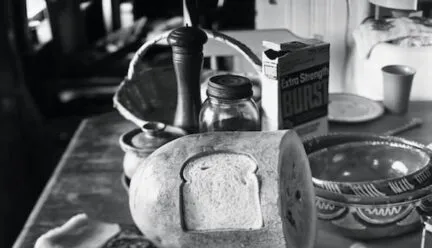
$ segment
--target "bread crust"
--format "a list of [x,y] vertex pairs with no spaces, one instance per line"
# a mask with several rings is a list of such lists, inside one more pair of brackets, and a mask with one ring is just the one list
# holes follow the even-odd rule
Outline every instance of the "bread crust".
[[[132,179],[129,193],[130,207],[133,219],[138,227],[156,246],[165,248],[196,247],[206,247],[210,248],[231,247],[268,248],[296,247],[301,244],[303,248],[313,247],[313,242],[315,238],[316,218],[313,189],[308,161],[301,142],[295,131],[283,131],[259,132],[223,132],[198,134],[186,136],[168,143],[157,150],[146,160],[145,164],[138,168]],[[256,163],[257,169],[245,167],[246,174],[253,172],[257,180],[259,205],[262,216],[262,227],[258,228],[227,230],[214,229],[206,230],[186,230],[184,223],[184,216],[182,212],[182,185],[185,181],[190,180],[190,169],[187,165],[191,158],[205,154],[213,154],[227,151],[238,154],[246,154]],[[289,229],[288,219],[280,202],[292,199],[290,209],[302,209],[295,218],[298,221],[304,219],[302,230],[302,237],[297,236],[298,232]],[[281,186],[286,187],[292,185],[294,190],[294,198],[287,199],[287,195],[280,197],[286,192],[281,190]],[[296,200],[295,193],[301,187],[303,196],[300,200]],[[294,184],[290,183],[290,175],[298,176]],[[280,184],[281,180],[287,184]]]

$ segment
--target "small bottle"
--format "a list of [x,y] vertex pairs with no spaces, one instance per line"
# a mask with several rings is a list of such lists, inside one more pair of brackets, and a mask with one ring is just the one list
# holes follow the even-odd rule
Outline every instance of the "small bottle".
[[199,126],[200,132],[227,131],[260,131],[260,115],[256,104],[252,97],[253,93],[252,88],[252,84],[248,78],[241,76],[227,74],[229,75],[219,75],[211,77],[208,84],[207,93],[208,98],[206,99],[201,108],[199,116]]

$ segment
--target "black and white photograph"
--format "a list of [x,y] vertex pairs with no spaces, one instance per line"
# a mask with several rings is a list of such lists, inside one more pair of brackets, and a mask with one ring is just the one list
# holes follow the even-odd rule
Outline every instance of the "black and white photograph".
[[432,0],[35,0],[2,0],[0,5],[0,157],[2,184],[0,247],[21,248],[406,248],[432,248]]

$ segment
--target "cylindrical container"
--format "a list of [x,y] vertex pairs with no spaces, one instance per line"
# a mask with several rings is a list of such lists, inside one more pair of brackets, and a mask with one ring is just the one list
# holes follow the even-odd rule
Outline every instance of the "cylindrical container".
[[141,129],[137,128],[127,132],[120,137],[120,145],[125,154],[123,162],[124,175],[127,185],[138,167],[142,161],[158,148],[172,140],[185,135],[186,134],[182,129],[159,122],[147,122]]
[[391,113],[398,114],[405,114],[408,108],[413,79],[416,72],[414,68],[404,65],[389,65],[382,68],[383,76],[383,89],[384,91],[383,102],[385,106]]
[[248,78],[241,76],[227,74],[229,75],[219,75],[211,77],[209,80],[207,92],[208,97],[202,105],[199,117],[200,132],[227,131],[256,131],[260,130],[260,124],[259,111],[255,102],[252,98],[253,93],[252,88],[252,84]]

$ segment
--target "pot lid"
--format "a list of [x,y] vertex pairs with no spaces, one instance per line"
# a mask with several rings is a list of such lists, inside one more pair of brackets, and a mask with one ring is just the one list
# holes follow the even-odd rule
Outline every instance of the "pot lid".
[[186,134],[184,131],[178,128],[169,126],[163,123],[159,122],[148,122],[140,129],[135,129],[128,132],[121,137],[120,143],[122,147],[125,152],[129,151],[141,153],[150,153],[168,142],[180,137]]

